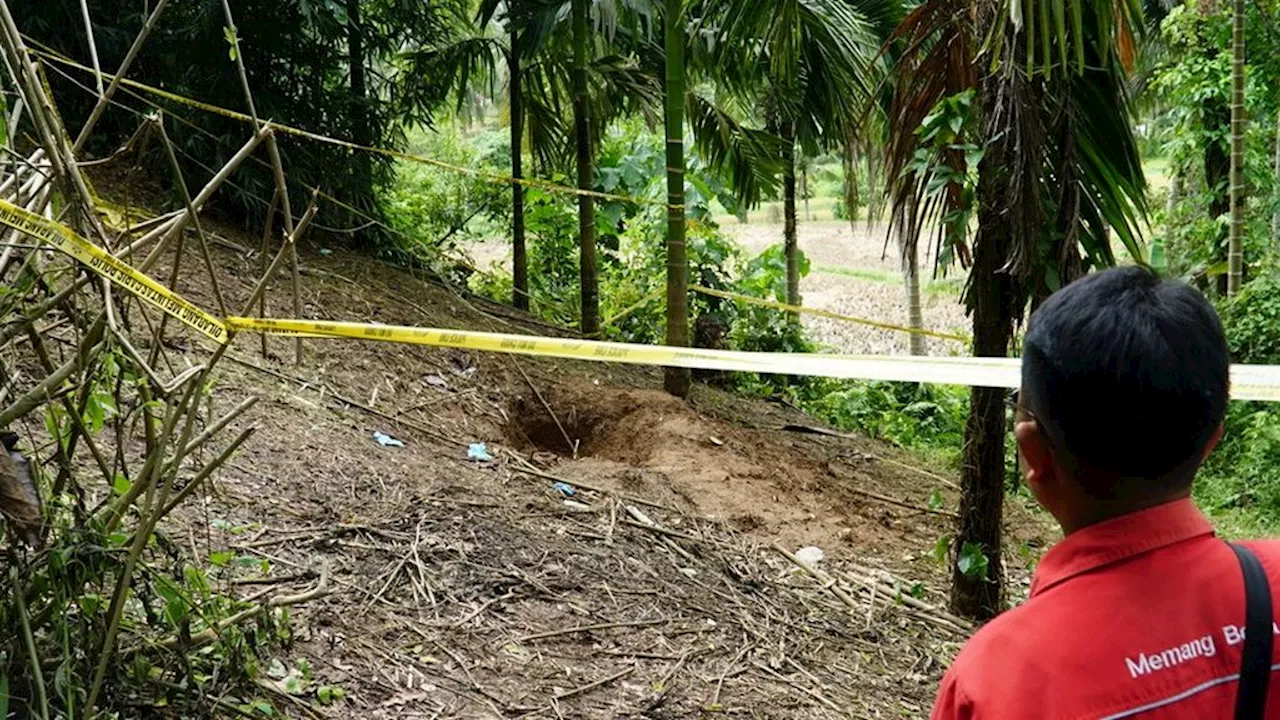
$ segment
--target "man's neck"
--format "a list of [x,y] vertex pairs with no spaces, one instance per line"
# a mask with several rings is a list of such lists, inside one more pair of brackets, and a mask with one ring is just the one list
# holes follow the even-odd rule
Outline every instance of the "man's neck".
[[1062,529],[1064,537],[1095,524],[1170,502],[1190,497],[1190,487],[1175,492],[1156,495],[1125,502],[1112,502],[1089,499],[1081,503],[1078,509],[1061,517],[1056,517]]

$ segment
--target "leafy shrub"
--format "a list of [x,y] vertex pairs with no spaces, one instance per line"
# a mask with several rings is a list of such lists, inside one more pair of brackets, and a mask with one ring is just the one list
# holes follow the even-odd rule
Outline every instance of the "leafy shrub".
[[[1243,524],[1246,532],[1273,532],[1280,520],[1280,478],[1274,471],[1280,464],[1280,410],[1273,403],[1233,402],[1229,406],[1223,439],[1200,472],[1195,489],[1196,497],[1209,512],[1220,518],[1230,516],[1228,527]],[[1280,280],[1271,271],[1246,284],[1237,297],[1219,302],[1219,310],[1234,362],[1272,364],[1280,362]]]
[[1280,279],[1273,273],[1268,272],[1246,284],[1238,296],[1219,303],[1219,312],[1222,319],[1233,361],[1245,363],[1273,364],[1280,363]]
[[805,406],[811,411],[841,429],[855,431],[905,447],[915,448],[932,447],[961,448],[968,403],[968,389],[937,385],[888,382],[847,382]]

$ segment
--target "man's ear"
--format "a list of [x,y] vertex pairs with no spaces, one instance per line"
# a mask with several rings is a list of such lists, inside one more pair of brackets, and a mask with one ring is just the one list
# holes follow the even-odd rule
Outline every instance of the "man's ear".
[[1223,423],[1220,423],[1214,430],[1205,446],[1202,455],[1201,462],[1206,461],[1223,437],[1225,429]]
[[1015,421],[1014,432],[1024,465],[1024,476],[1027,483],[1035,488],[1053,480],[1056,473],[1051,447],[1046,436],[1038,422],[1032,419]]

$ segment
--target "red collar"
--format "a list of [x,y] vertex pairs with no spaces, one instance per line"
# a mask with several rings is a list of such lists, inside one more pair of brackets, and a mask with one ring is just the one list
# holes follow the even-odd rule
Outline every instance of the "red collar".
[[1189,539],[1214,533],[1212,525],[1190,499],[1181,499],[1117,517],[1086,527],[1065,538],[1049,550],[1038,564],[1031,587],[1032,597],[1073,577],[1143,553]]

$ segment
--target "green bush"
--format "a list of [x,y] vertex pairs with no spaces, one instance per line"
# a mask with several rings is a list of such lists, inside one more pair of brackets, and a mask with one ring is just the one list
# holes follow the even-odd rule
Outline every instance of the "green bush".
[[1258,278],[1246,284],[1238,296],[1219,303],[1219,312],[1222,319],[1233,361],[1245,363],[1272,364],[1280,363],[1280,279],[1273,272],[1266,272]]
[[[1197,479],[1195,493],[1202,506],[1232,534],[1273,533],[1280,524],[1280,477],[1274,470],[1280,466],[1280,407],[1270,403],[1234,402],[1229,407],[1222,441],[1203,467]],[[1233,362],[1268,364],[1280,363],[1280,278],[1268,271],[1247,284],[1236,297],[1218,303]]]
[[877,382],[847,382],[808,405],[807,409],[841,429],[854,431],[908,448],[961,448],[969,397],[968,389],[949,386],[910,383]]

